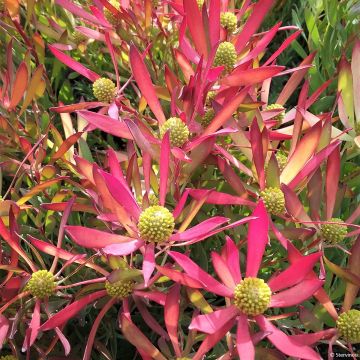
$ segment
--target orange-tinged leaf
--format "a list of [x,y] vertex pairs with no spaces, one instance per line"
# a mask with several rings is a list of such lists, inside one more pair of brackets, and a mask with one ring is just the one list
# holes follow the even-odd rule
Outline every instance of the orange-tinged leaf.
[[27,66],[25,62],[22,62],[17,70],[15,79],[12,91],[11,99],[9,107],[9,109],[12,109],[17,106],[23,96],[25,91],[27,87],[28,79],[28,70]]
[[52,157],[52,161],[54,161],[61,158],[72,146],[76,143],[83,133],[84,132],[79,132],[77,133],[72,135],[63,142],[60,147]]
[[21,108],[20,115],[21,115],[34,98],[41,87],[41,84],[42,76],[44,72],[44,67],[43,65],[39,65],[35,71],[30,81],[24,101]]
[[352,272],[346,269],[344,269],[337,265],[333,263],[324,256],[324,261],[327,266],[330,270],[332,272],[339,277],[357,286],[360,286],[360,276],[358,276]]
[[296,148],[294,152],[280,176],[280,182],[284,184],[289,184],[291,181],[303,167],[306,163],[312,156],[317,148],[322,128],[320,121],[312,127],[305,136],[301,139]]
[[[310,68],[305,68],[293,73],[284,87],[279,96],[275,103],[282,105],[286,104],[285,103],[298,86],[307,73],[309,69]],[[302,67],[306,65],[310,65],[315,57],[315,53],[312,53],[302,61],[299,67]]]
[[22,205],[32,198],[34,196],[51,186],[65,179],[68,179],[65,177],[60,177],[46,181],[43,182],[35,186],[25,195],[17,201],[17,205]]
[[20,3],[19,5],[19,0],[5,0],[5,5],[9,13],[12,18],[16,17],[19,13],[19,9]]
[[33,40],[35,47],[35,49],[41,63],[45,62],[44,61],[45,55],[45,43],[43,39],[39,33],[35,33],[33,36]]
[[153,359],[158,360],[167,360],[160,352],[147,338],[126,316],[127,315],[122,314],[121,319],[121,328],[125,338],[139,350],[145,354]]

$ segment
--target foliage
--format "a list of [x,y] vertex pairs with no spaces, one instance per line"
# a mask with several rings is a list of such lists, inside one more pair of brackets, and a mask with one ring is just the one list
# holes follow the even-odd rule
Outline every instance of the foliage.
[[[102,359],[282,359],[286,357],[318,360],[334,352],[355,356],[360,342],[359,303],[360,278],[359,133],[360,40],[352,35],[353,27],[341,28],[341,19],[352,21],[357,5],[350,2],[318,2],[303,15],[309,32],[309,50],[319,49],[318,54],[305,52],[300,45],[302,21],[296,21],[294,26],[271,20],[282,5],[271,0],[245,1],[205,0],[146,1],[87,1],[59,0],[42,2],[6,0],[1,9],[2,42],[0,108],[0,168],[1,172],[0,229],[1,250],[0,325],[1,359],[41,358]],[[350,39],[330,50],[326,36]],[[339,61],[338,70],[326,61],[328,52]],[[291,47],[299,53],[287,60]]]

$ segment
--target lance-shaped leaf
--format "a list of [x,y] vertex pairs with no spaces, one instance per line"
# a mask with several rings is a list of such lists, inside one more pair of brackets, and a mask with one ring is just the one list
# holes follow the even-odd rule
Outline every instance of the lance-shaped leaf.
[[256,277],[260,266],[265,248],[268,241],[268,234],[269,222],[268,215],[266,211],[265,206],[261,200],[251,215],[258,218],[253,220],[249,223],[248,232],[248,239],[246,269],[246,277]]
[[221,84],[232,86],[245,86],[252,85],[260,83],[269,78],[271,78],[286,68],[283,66],[270,66],[264,67],[265,66],[257,68],[242,70],[237,70],[233,71],[230,75],[226,77],[221,80]]
[[93,23],[100,25],[96,17],[85,11],[83,8],[76,5],[72,2],[67,0],[56,0],[56,3],[63,8],[69,11],[73,14],[81,18],[88,20]]
[[239,106],[244,100],[247,94],[249,89],[246,87],[240,91],[236,96],[232,97],[230,101],[225,103],[226,104],[216,115],[204,132],[203,135],[211,134],[216,131],[222,126],[226,123],[226,121],[230,119]]
[[[349,258],[349,269],[352,273],[360,278],[360,236],[358,236],[354,244],[351,249],[351,254]],[[347,282],[346,287],[345,296],[343,304],[343,310],[345,311],[350,310],[357,296],[360,286],[354,284],[350,282]]]
[[332,262],[324,256],[324,261],[327,266],[330,270],[332,272],[335,274],[339,277],[359,287],[360,287],[360,276],[357,275],[351,272],[350,270],[344,269],[337,265]]
[[355,39],[355,43],[353,49],[352,57],[351,66],[353,81],[353,94],[358,94],[354,96],[354,102],[355,116],[357,123],[360,123],[360,96],[357,95],[360,94],[360,41],[359,39]]
[[304,280],[300,283],[290,288],[277,293],[273,295],[272,294],[270,306],[273,307],[288,307],[300,304],[316,293],[316,292],[323,284],[325,282],[318,279],[311,278],[313,279],[308,279]]
[[166,121],[166,119],[157,96],[152,82],[148,71],[144,63],[143,59],[141,55],[134,45],[130,45],[130,61],[133,75],[142,94],[146,100],[150,108],[158,120],[161,125]]
[[180,286],[176,283],[169,291],[166,297],[166,300],[164,308],[164,315],[165,325],[168,333],[176,355],[177,357],[181,357],[181,352],[179,344],[178,335],[178,328],[180,316],[179,317],[180,309]]
[[3,315],[0,314],[0,349],[2,349],[4,343],[7,339],[8,329],[9,331],[10,324],[9,320]]
[[121,314],[121,329],[125,337],[130,343],[136,347],[136,349],[151,357],[151,359],[160,360],[167,360],[160,352],[134,324],[129,320],[125,314]]
[[257,30],[260,26],[264,18],[270,9],[274,2],[274,0],[259,0],[255,5],[249,18],[243,28],[240,34],[237,36],[236,47],[237,52],[240,53],[244,48],[253,35]]
[[49,49],[58,60],[72,69],[82,75],[88,79],[93,82],[94,82],[101,77],[100,76],[83,65],[73,59],[69,56],[60,51],[53,46],[52,45],[48,45]]
[[237,328],[236,341],[237,347],[237,351],[241,359],[248,360],[255,358],[255,348],[250,334],[247,315],[243,314],[238,315]]
[[159,194],[160,206],[164,206],[166,198],[168,179],[169,175],[170,157],[170,133],[171,132],[167,131],[162,140],[161,146],[160,171],[160,190]]
[[270,334],[266,337],[273,343],[273,345],[285,354],[295,357],[299,357],[303,359],[312,360],[321,360],[321,356],[308,346],[302,346],[297,342],[278,329],[269,321],[262,315],[259,315],[254,318],[261,329]]
[[338,146],[329,156],[327,161],[326,176],[326,218],[329,220],[332,216],[335,204],[338,187],[338,183],[340,176],[340,150]]
[[203,332],[207,334],[213,334],[225,325],[229,321],[238,315],[239,311],[234,305],[229,306],[229,307],[215,311],[211,313],[194,317],[189,327],[190,330],[195,330]]
[[167,277],[175,282],[191,288],[198,289],[199,289],[203,288],[203,284],[199,281],[186,274],[176,270],[171,269],[168,267],[156,266],[156,267],[159,271],[161,273]]
[[80,226],[66,226],[65,229],[66,231],[77,244],[83,247],[88,248],[93,248],[98,249],[103,248],[110,245],[130,242],[131,244],[134,240],[133,238],[115,234],[102,231],[96,229],[88,228]]
[[[339,108],[343,102],[345,112],[348,118],[350,126],[353,127],[354,125],[354,103],[353,82],[353,78],[351,70],[351,64],[347,61],[345,57],[342,57],[339,67],[338,88],[342,101],[342,103],[339,103]],[[339,110],[340,112],[340,107]]]
[[221,296],[232,297],[233,291],[226,287],[204,271],[188,257],[186,255],[176,252],[170,251],[169,254],[184,270],[187,274],[201,282],[206,290],[212,292]]
[[207,38],[205,33],[202,15],[200,11],[196,0],[184,0],[183,3],[184,9],[186,16],[186,21],[194,43],[195,47],[197,51],[200,56],[205,56],[206,59],[208,55],[207,42]]
[[205,203],[211,204],[224,205],[242,205],[254,207],[255,203],[249,200],[247,200],[239,196],[236,196],[225,193],[214,191],[208,192],[208,190],[202,189],[189,189],[189,193],[194,199],[199,200],[204,197],[207,192],[208,194],[206,198]]
[[268,283],[273,293],[295,285],[301,282],[308,274],[312,270],[314,266],[319,260],[322,254],[319,252],[306,256],[305,256],[290,265],[290,267],[283,271],[278,275],[269,280]]
[[89,304],[93,302],[102,297],[106,296],[107,294],[106,290],[102,290],[88,295],[79,300],[74,301],[73,303],[67,306],[63,309],[48,319],[40,328],[41,331],[45,331],[53,329],[62,325],[72,318],[84,308]]
[[[298,86],[307,73],[309,69],[310,68],[306,67],[305,68],[296,72],[292,74],[290,78],[279,95],[277,100],[275,102],[281,105],[284,105],[285,103]],[[312,53],[302,61],[299,67],[305,66],[311,64],[315,56],[315,53]]]
[[105,132],[118,137],[132,140],[133,138],[125,122],[116,120],[108,116],[96,113],[86,110],[77,111],[79,115],[92,125],[101,130]]
[[235,288],[237,284],[231,273],[230,269],[224,259],[216,252],[212,251],[211,254],[212,261],[216,274],[225,285],[230,288],[233,289]]
[[220,0],[210,0],[209,11],[209,31],[210,43],[212,48],[218,43],[220,36],[220,18],[221,4]]
[[24,93],[27,88],[28,80],[28,70],[27,66],[25,62],[22,62],[19,67],[16,73],[15,80],[12,89],[11,99],[9,107],[10,110],[17,106],[17,105],[23,97]]
[[39,65],[36,69],[31,79],[28,87],[26,91],[26,95],[23,103],[21,108],[20,115],[22,114],[30,103],[35,97],[39,89],[42,84],[42,76],[44,72],[44,67],[43,65]]
[[280,176],[280,182],[284,184],[289,184],[295,177],[314,153],[317,147],[322,129],[321,120],[310,129],[300,141],[294,152],[288,161]]
[[257,173],[260,189],[264,189],[265,185],[265,181],[264,160],[264,151],[263,147],[262,134],[260,131],[257,119],[255,117],[250,127],[250,140],[252,151],[253,156],[253,160]]

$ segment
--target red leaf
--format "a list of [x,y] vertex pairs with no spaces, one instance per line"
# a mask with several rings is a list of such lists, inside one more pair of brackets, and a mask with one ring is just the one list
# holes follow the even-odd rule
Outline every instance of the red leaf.
[[205,35],[203,20],[196,0],[183,0],[184,12],[185,10],[187,24],[193,40],[196,49],[200,56],[208,57],[207,40],[206,33]]
[[12,90],[11,99],[9,107],[10,110],[17,106],[18,102],[19,103],[22,98],[27,87],[28,81],[28,70],[27,66],[25,62],[22,62],[17,70],[15,79]]
[[45,331],[53,329],[62,325],[72,318],[74,318],[77,314],[79,312],[89,304],[102,297],[106,296],[107,294],[106,290],[102,290],[88,295],[79,300],[74,301],[73,303],[67,306],[63,309],[48,319],[40,328],[41,331]]
[[230,75],[222,79],[221,83],[230,86],[242,86],[253,85],[262,82],[267,79],[270,78],[284,70],[286,68],[283,66],[266,66],[268,67],[253,68],[255,69],[237,70],[233,71]]
[[94,82],[101,77],[100,76],[83,65],[73,59],[69,56],[58,50],[53,46],[52,45],[48,45],[49,49],[58,60],[63,63],[69,67],[73,70],[77,72],[93,82]]
[[247,43],[260,26],[264,18],[270,9],[273,4],[274,0],[259,0],[255,5],[249,18],[243,28],[241,32],[237,37],[236,48],[237,52],[239,53],[243,50]]
[[166,121],[166,119],[157,96],[152,82],[148,71],[144,63],[143,59],[141,55],[134,45],[130,45],[130,61],[133,75],[142,94],[146,100],[150,108],[158,120],[161,125]]

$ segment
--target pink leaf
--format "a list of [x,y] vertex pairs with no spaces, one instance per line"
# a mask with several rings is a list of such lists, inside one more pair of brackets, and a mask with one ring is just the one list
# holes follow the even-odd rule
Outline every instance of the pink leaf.
[[285,354],[291,356],[299,358],[306,360],[321,360],[321,356],[308,346],[301,346],[297,342],[287,335],[279,330],[269,321],[262,315],[260,315],[255,317],[255,319],[261,329],[266,332],[270,333],[267,337],[272,343],[275,347]]
[[141,240],[134,240],[132,241],[126,242],[119,244],[112,244],[105,246],[102,250],[105,254],[110,255],[119,256],[123,256],[128,255],[134,252],[144,245],[144,242]]
[[265,162],[264,156],[264,152],[263,147],[264,149],[262,138],[262,133],[259,128],[258,122],[255,117],[251,124],[250,129],[250,140],[252,151],[253,157],[253,161],[256,169],[260,187],[261,191],[265,186],[265,181],[264,160]]
[[199,281],[203,284],[205,290],[212,292],[221,296],[229,297],[233,297],[233,291],[223,285],[217,281],[203,270],[188,257],[186,255],[176,252],[170,251],[168,254],[183,268],[185,272],[193,278]]
[[107,187],[112,196],[121,206],[127,210],[132,217],[136,220],[138,220],[141,210],[129,188],[124,185],[124,183],[113,176],[103,171],[100,171],[105,181]]
[[0,349],[2,349],[4,343],[7,339],[7,336],[10,325],[10,323],[6,317],[0,314]]
[[206,59],[208,55],[207,42],[207,38],[204,30],[204,26],[202,16],[198,7],[196,0],[183,0],[184,12],[185,10],[187,24],[193,40],[196,49],[200,56],[205,56]]
[[86,110],[82,110],[77,113],[82,117],[88,122],[92,125],[101,130],[107,133],[118,137],[132,140],[133,137],[128,128],[125,122],[116,120],[108,116],[92,112]]
[[82,75],[88,79],[93,82],[94,82],[101,77],[100,76],[94,72],[90,70],[83,65],[73,59],[67,55],[58,50],[54,47],[52,45],[48,45],[48,46],[50,50],[57,59],[75,71]]
[[[241,197],[215,191],[210,192],[207,197],[205,202],[209,204],[226,205],[239,205],[252,206],[252,207],[256,204],[249,200],[247,200]],[[198,200],[202,198],[207,190],[203,189],[189,189],[189,193],[194,199]]]
[[274,0],[259,0],[255,5],[249,18],[245,24],[241,32],[237,37],[236,48],[237,52],[239,53],[243,50],[247,43],[260,26],[264,18],[270,9],[273,4]]
[[221,328],[228,322],[239,314],[239,310],[233,305],[213,312],[208,314],[203,315],[199,315],[193,318],[189,327],[190,330],[195,330],[203,332],[209,334],[213,334]]
[[249,223],[248,232],[247,254],[246,269],[246,277],[256,277],[260,266],[265,248],[268,241],[268,234],[269,222],[268,215],[266,211],[265,206],[261,200],[258,205],[255,209],[252,214],[254,217],[258,217],[257,219],[253,220]]
[[156,267],[160,273],[161,273],[175,282],[176,282],[185,286],[186,286],[197,289],[203,288],[203,284],[199,281],[186,274],[182,273],[179,271],[171,269],[167,267],[157,266]]
[[220,111],[216,115],[212,121],[202,134],[205,135],[211,134],[216,131],[225,124],[227,120],[231,119],[234,112],[238,109],[239,105],[243,102],[249,90],[246,86],[245,88],[240,91],[236,96],[232,97]]
[[115,234],[102,231],[96,229],[88,228],[80,226],[66,226],[65,229],[66,231],[77,244],[86,248],[93,248],[98,249],[103,248],[110,245],[116,244],[120,244],[124,243],[133,242],[134,240],[133,238]]
[[231,329],[235,322],[235,318],[233,318],[216,332],[205,337],[205,338],[202,342],[198,350],[193,358],[193,360],[200,360],[204,358],[204,355],[208,354],[211,348],[218,344],[228,331]]
[[234,289],[236,285],[235,281],[231,273],[230,269],[226,263],[223,259],[219,254],[215,252],[211,252],[212,262],[217,275],[226,286],[231,289]]
[[[353,81],[353,94],[360,94],[360,41],[359,39],[355,39],[355,43],[353,48],[351,66]],[[354,97],[354,106],[356,119],[359,124],[360,121],[360,96],[356,95]]]
[[155,268],[155,253],[154,244],[147,244],[145,248],[145,252],[144,257],[142,268],[145,286],[147,286],[150,278]]
[[265,80],[272,77],[280,72],[286,68],[283,66],[270,66],[264,67],[251,69],[241,70],[234,70],[229,76],[225,77],[221,80],[221,84],[229,86],[243,86],[252,85],[263,82]]
[[161,125],[166,121],[166,119],[157,96],[149,74],[142,57],[139,52],[134,45],[130,45],[130,62],[134,77],[139,87],[142,94],[146,100],[150,108],[155,115]]
[[194,238],[202,238],[215,229],[229,220],[228,218],[217,216],[208,219],[193,227],[183,232],[179,232],[171,236],[170,241],[181,241],[194,240]]
[[209,11],[209,34],[211,46],[213,48],[218,42],[220,38],[220,0],[210,0]]
[[323,285],[323,281],[319,280],[315,278],[315,279],[304,280],[300,283],[296,285],[289,289],[283,291],[271,296],[271,307],[288,307],[300,304],[301,303],[313,295]]
[[107,294],[106,290],[102,290],[88,295],[79,300],[74,301],[73,303],[65,307],[65,308],[54,315],[43,324],[40,328],[41,331],[45,331],[53,329],[62,325],[72,318],[73,318],[85,307],[89,304],[102,297],[106,296]]
[[319,252],[304,257],[292,263],[290,267],[283,271],[278,275],[269,280],[268,283],[273,293],[292,286],[302,281],[308,274],[323,254]]
[[177,357],[181,357],[181,352],[179,344],[178,335],[179,316],[180,306],[180,288],[178,284],[175,284],[170,290],[167,295],[165,304],[164,309],[164,317],[166,328],[168,333]]
[[56,3],[63,8],[69,11],[73,14],[79,17],[90,21],[91,22],[99,25],[100,24],[95,17],[87,12],[82,8],[67,0],[56,0]]
[[248,319],[246,315],[240,314],[238,317],[237,329],[236,340],[237,347],[237,351],[241,360],[251,360],[255,359],[255,348],[253,343],[251,337],[249,330]]
[[68,356],[71,350],[71,346],[69,342],[61,331],[57,326],[55,329],[55,331],[64,349],[65,355]]
[[51,107],[50,110],[59,113],[70,113],[76,111],[85,109],[89,109],[104,106],[107,104],[100,102],[82,102],[78,103],[69,105],[62,105],[55,107]]
[[168,178],[169,177],[170,155],[170,134],[168,130],[164,136],[162,140],[161,146],[160,171],[160,189],[159,194],[160,206],[164,206],[166,198]]
[[240,260],[239,252],[237,247],[233,241],[230,237],[226,236],[226,242],[222,250],[222,257],[224,257],[228,267],[231,273],[236,284],[237,284],[241,281]]

